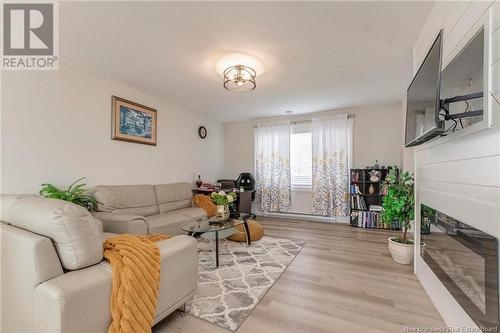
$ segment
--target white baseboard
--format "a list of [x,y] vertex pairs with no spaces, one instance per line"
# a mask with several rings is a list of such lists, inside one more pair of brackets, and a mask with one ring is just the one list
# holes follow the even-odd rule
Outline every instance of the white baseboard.
[[350,220],[349,216],[327,217],[314,215],[294,213],[265,213],[257,215],[259,216],[276,218],[280,218],[294,220],[321,222],[330,223],[344,223],[349,224]]

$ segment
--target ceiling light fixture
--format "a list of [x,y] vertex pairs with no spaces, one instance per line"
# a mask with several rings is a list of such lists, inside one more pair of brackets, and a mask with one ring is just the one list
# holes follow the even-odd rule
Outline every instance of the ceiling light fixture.
[[241,65],[237,65],[226,68],[223,73],[223,85],[226,90],[233,92],[250,92],[256,88],[256,79],[255,81],[256,74],[255,70],[247,66]]

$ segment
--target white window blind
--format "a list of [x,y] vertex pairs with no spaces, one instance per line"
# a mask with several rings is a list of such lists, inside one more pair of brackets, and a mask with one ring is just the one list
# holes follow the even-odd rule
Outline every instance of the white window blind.
[[292,187],[312,187],[312,138],[310,130],[306,132],[301,131],[297,133],[292,133],[290,139],[290,156],[291,178],[291,183]]

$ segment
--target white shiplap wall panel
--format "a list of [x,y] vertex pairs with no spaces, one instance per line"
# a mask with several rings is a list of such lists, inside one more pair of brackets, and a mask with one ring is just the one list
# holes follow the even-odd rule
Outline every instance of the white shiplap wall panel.
[[[420,204],[423,203],[486,232],[500,238],[500,106],[490,96],[488,103],[492,126],[475,132],[456,133],[444,138],[439,138],[416,148],[414,158],[416,181],[416,226],[418,231],[420,214]],[[491,81],[488,88],[497,90],[500,83],[500,60],[495,61],[500,55],[500,3],[496,1],[471,1],[459,3],[436,3],[419,37],[414,49],[414,69],[418,69],[433,40],[440,29],[444,27],[443,64],[447,65],[466,43],[481,22],[489,18],[490,26],[490,65],[489,69]],[[437,278],[422,259],[418,257],[415,261],[415,272],[448,325],[454,327],[463,326],[477,328],[465,312]],[[415,232],[416,244],[420,242],[420,234]],[[419,253],[418,245],[415,254]]]
[[[500,188],[491,187],[491,188],[473,185],[457,186],[457,184],[436,182],[422,182],[422,187],[419,188],[419,192],[420,202],[434,208],[438,206],[439,211],[468,224],[473,225],[477,228],[497,237],[500,237],[500,226],[498,222],[500,218],[500,205],[494,201],[500,199]],[[464,190],[471,191],[464,196]]]
[[500,125],[500,91],[494,92],[496,93],[489,92],[490,98],[489,102],[490,118],[491,118],[490,123],[492,126],[496,126]]
[[[500,44],[498,43],[492,43],[491,48],[491,55],[492,63],[497,62],[500,58]],[[491,37],[492,39],[496,39],[500,33],[498,29]]]
[[467,7],[467,11],[462,14],[453,28],[450,32],[445,32],[443,48],[443,63],[446,64],[461,50],[458,49],[461,41],[466,36],[468,32],[491,5],[493,3],[489,1],[474,1]]
[[[449,17],[449,13],[450,13],[454,6],[453,2],[442,1],[440,2],[436,2],[426,22],[414,48],[414,62],[413,60],[414,68],[414,72],[416,72],[420,66],[425,56],[426,55],[439,31],[442,27],[441,22],[445,21]],[[467,3],[471,1],[463,1]]]
[[[465,200],[471,200],[489,206],[495,206],[497,210],[499,209],[500,197],[500,188],[496,187],[473,185],[466,185],[458,183],[454,183],[437,181],[420,180],[419,188],[435,192],[446,193],[455,197],[461,197]],[[446,213],[454,218],[458,218],[459,214],[455,212],[454,206],[448,206],[452,209],[447,209]],[[474,224],[475,218],[463,222],[465,222]],[[429,204],[424,198],[420,198],[422,203]],[[499,213],[494,212],[495,215]],[[473,216],[477,216],[477,213]],[[500,216],[496,217],[500,218]]]
[[500,1],[496,1],[492,7],[492,16],[491,29],[492,33],[494,33],[500,29]]
[[[453,160],[445,162],[429,164],[417,164],[417,172],[419,180],[442,182],[446,182],[467,185],[472,185],[496,187],[500,187],[500,155],[477,158],[460,160]],[[460,195],[469,195],[466,191]]]
[[417,149],[418,155],[418,165],[424,164],[437,163],[448,161],[467,159],[480,158],[486,156],[492,156],[497,155],[500,150],[500,136],[499,131],[493,131],[486,129],[481,132],[479,132],[457,138],[446,138],[440,139],[445,142],[432,142],[420,149]]
[[[491,76],[492,80],[491,85],[491,89],[490,91],[496,95],[500,95],[500,59],[497,59],[497,60],[493,62],[490,68],[491,68]],[[494,35],[495,38],[500,38],[500,33]]]
[[500,124],[500,50],[499,52],[500,44],[500,1],[496,1],[492,7],[490,20],[491,24],[491,35],[490,39],[492,46],[492,51],[490,71],[491,85],[490,92],[491,96],[489,105],[491,121],[492,125]]
[[450,49],[458,43],[453,41],[454,39],[456,28],[466,11],[472,5],[472,1],[461,1],[459,2],[454,2],[456,10],[450,10],[447,17],[446,21],[443,23],[442,27],[444,31],[443,54],[443,59],[446,59],[450,53]]
[[500,126],[500,91],[492,95],[492,98],[490,99],[489,108],[492,120],[491,119],[491,124],[496,126]]
[[443,24],[442,23],[442,27],[446,35],[448,35],[448,32],[452,31],[458,22],[456,17],[462,17],[465,12],[470,5],[471,5],[471,1],[459,1],[457,2],[450,2],[454,5],[453,6],[449,11]]

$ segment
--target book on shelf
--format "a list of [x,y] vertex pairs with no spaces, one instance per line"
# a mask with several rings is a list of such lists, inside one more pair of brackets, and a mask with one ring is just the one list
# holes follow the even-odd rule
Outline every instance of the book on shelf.
[[383,207],[380,205],[369,205],[369,210],[372,211],[377,212],[381,212],[383,211]]
[[[350,191],[351,225],[359,227],[368,228],[400,229],[400,225],[396,222],[384,224],[381,218],[383,210],[383,197],[387,194],[388,190],[387,186],[384,182],[390,170],[389,169],[367,168],[362,169],[352,169],[350,173]],[[378,180],[373,182],[371,177],[374,170],[378,172]]]
[[351,187],[351,193],[354,194],[363,194],[360,190],[358,185],[356,184],[352,184]]
[[351,182],[358,182],[359,180],[359,172],[355,171],[352,171],[351,174]]
[[355,211],[351,213],[351,218],[352,224],[358,227],[365,228],[387,228],[382,221],[380,212],[362,211]]
[[350,215],[351,221],[351,225],[356,225],[356,226],[358,225],[358,221],[357,220],[359,216],[359,212],[357,211],[351,211],[351,217]]
[[361,194],[362,194],[359,188],[359,186],[354,184],[355,185],[351,185],[351,208],[354,209],[366,210],[367,209],[367,205],[365,199]]

